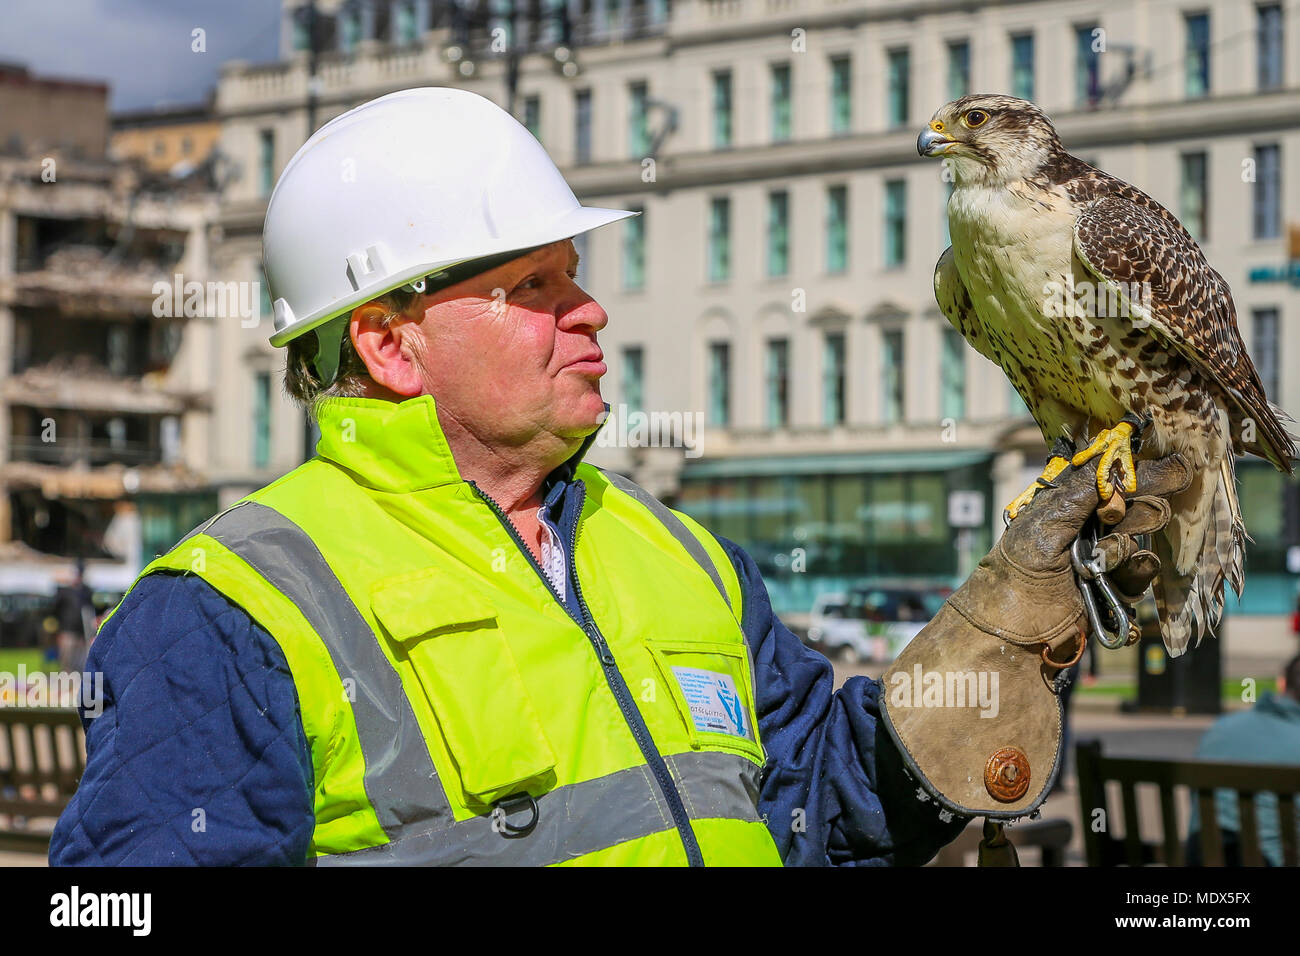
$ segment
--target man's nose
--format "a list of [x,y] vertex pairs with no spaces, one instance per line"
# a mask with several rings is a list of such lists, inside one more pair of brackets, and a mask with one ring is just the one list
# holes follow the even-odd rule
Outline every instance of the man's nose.
[[581,297],[575,301],[567,302],[559,315],[557,323],[559,327],[568,330],[585,327],[597,332],[604,328],[608,322],[608,314],[598,302],[585,292],[581,292]]

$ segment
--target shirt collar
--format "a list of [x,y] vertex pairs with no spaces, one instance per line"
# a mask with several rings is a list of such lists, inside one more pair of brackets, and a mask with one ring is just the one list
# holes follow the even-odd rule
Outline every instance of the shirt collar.
[[[364,484],[379,490],[400,493],[417,491],[463,481],[436,414],[432,395],[422,395],[399,403],[369,398],[333,398],[322,402],[318,409],[318,422],[321,436],[316,447],[317,455],[353,473]],[[585,438],[576,453],[550,474],[544,488],[571,483],[577,467],[600,433],[598,429]]]

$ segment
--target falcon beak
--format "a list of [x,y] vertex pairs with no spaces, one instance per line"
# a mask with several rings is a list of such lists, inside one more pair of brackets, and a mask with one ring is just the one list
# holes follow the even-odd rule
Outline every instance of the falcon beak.
[[928,127],[920,133],[917,142],[917,149],[920,156],[928,157],[939,155],[946,151],[954,142],[945,135],[932,127]]

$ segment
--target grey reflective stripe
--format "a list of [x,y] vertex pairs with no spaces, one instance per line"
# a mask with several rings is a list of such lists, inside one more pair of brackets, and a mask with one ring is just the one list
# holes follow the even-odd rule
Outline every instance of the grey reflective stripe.
[[[476,816],[445,828],[407,834],[395,842],[346,853],[316,857],[315,864],[325,866],[358,865],[487,865],[540,866],[564,862],[603,849],[674,828],[669,810],[646,765],[548,791],[537,798],[538,818],[536,826],[527,836],[511,837],[494,829],[491,815]],[[757,778],[760,767],[743,756],[714,752],[692,752],[666,758],[692,819],[725,818],[757,823]],[[525,822],[530,811],[524,808],[507,819],[516,826]]]
[[693,819],[723,818],[758,821],[759,778],[761,767],[743,756],[706,751],[679,754],[667,757],[666,761],[673,775],[689,815]]
[[302,529],[273,509],[252,501],[236,505],[202,530],[244,560],[296,606],[323,641],[340,679],[351,681],[356,693],[351,703],[365,764],[364,788],[381,826],[390,839],[397,839],[412,824],[450,825],[452,814],[416,718],[397,672],[382,652],[379,641],[312,540]]
[[715,564],[699,540],[671,510],[656,498],[625,476],[609,471],[603,471],[604,476],[613,485],[634,498],[652,512],[698,564],[707,572],[730,609],[731,599]]

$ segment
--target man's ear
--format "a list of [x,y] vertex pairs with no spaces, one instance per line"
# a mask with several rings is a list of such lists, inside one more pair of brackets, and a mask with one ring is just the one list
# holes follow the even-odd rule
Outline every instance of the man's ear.
[[412,342],[409,337],[422,335],[419,325],[399,315],[386,325],[383,320],[389,311],[377,302],[371,301],[356,308],[350,318],[350,334],[354,346],[376,384],[401,397],[408,398],[422,394],[424,388],[419,368],[412,359]]

